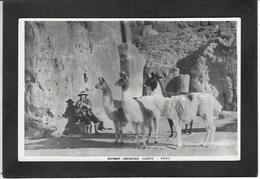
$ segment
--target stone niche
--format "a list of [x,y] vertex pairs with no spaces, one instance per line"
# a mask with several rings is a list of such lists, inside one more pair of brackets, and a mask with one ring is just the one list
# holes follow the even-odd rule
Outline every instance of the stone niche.
[[143,86],[143,73],[145,62],[145,57],[141,54],[140,54],[138,50],[133,44],[128,43],[124,43],[120,45],[119,44],[118,48],[120,56],[120,62],[121,70],[125,72],[129,78],[130,84],[128,92],[129,92],[131,96],[133,96],[137,97],[142,96]]

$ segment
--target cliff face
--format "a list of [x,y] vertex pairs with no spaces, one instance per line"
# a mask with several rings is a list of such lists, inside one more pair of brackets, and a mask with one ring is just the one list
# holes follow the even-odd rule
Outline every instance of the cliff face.
[[104,113],[102,102],[102,95],[101,91],[94,89],[98,77],[104,77],[110,86],[114,99],[121,99],[121,89],[113,85],[118,78],[120,68],[129,72],[131,87],[130,91],[133,96],[140,96],[142,92],[143,68],[145,64],[144,75],[149,71],[158,71],[167,81],[171,73],[190,75],[190,91],[198,91],[209,92],[216,96],[225,109],[233,109],[236,105],[236,70],[237,64],[236,47],[236,22],[126,22],[126,38],[129,43],[122,46],[121,28],[119,22],[63,22],[27,21],[25,25],[25,128],[26,136],[37,137],[43,137],[51,134],[58,135],[62,133],[67,122],[62,116],[67,106],[65,102],[70,98],[76,103],[79,92],[88,88],[93,111],[98,117],[104,121],[106,127],[112,125]]
[[[102,96],[101,91],[94,89],[94,85],[98,82],[97,78],[101,76],[110,84],[114,84],[120,70],[120,62],[117,48],[121,41],[121,35],[119,22],[61,22],[26,22],[25,25],[25,116],[26,135],[34,137],[42,137],[49,134],[54,130],[57,135],[62,132],[66,123],[65,119],[60,116],[65,112],[66,105],[65,101],[70,98],[76,102],[79,92],[88,87],[90,91],[90,98],[92,102],[94,113],[103,119],[107,117],[103,115]],[[121,91],[118,87],[111,85],[112,92],[115,99],[120,99]],[[84,81],[84,72],[87,77]]]
[[145,74],[148,70],[158,72],[168,81],[167,76],[178,69],[180,74],[188,74],[191,76],[190,85],[190,90],[191,92],[195,91],[208,92],[217,97],[226,110],[232,110],[236,108],[236,90],[237,76],[236,72],[237,64],[237,56],[236,52],[237,48],[236,37],[236,22],[210,22],[205,21],[201,22],[154,22],[132,23],[131,26],[133,34],[132,37],[132,41],[147,58],[145,69]]

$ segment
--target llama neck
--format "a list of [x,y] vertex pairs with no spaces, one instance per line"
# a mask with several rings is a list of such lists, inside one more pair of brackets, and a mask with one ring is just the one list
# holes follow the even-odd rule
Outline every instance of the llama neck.
[[122,90],[122,100],[126,99],[127,98],[132,98],[132,96],[130,92],[130,90]]
[[133,100],[133,98],[132,94],[130,90],[126,90],[122,89],[122,99],[121,97],[122,101],[122,105],[124,106],[128,105],[126,104]]
[[157,82],[157,87],[151,92],[151,96],[163,96],[162,87],[160,82],[158,80]]
[[128,80],[127,82],[126,82],[121,86],[122,92],[122,98],[120,99],[124,100],[126,98],[130,98],[131,97],[132,98],[133,97],[131,93],[131,91],[129,87],[130,85]]
[[114,104],[113,103],[112,93],[111,90],[107,84],[106,87],[107,88],[102,89],[103,95],[103,102],[104,106],[110,105]]

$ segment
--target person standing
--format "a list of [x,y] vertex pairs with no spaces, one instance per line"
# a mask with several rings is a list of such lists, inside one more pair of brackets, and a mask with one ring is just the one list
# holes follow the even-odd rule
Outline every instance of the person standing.
[[65,111],[62,115],[64,118],[68,118],[68,121],[65,127],[65,130],[63,132],[64,135],[68,135],[69,133],[73,133],[77,134],[79,133],[79,129],[77,128],[75,124],[77,119],[75,111],[75,106],[72,104],[74,103],[72,99],[68,99],[66,102],[68,106],[67,107]]

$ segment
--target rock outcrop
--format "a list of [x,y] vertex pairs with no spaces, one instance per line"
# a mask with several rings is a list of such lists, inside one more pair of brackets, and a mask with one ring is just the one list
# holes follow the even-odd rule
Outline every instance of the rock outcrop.
[[[132,39],[133,42],[138,48],[142,54],[146,55],[147,61],[145,67],[145,72],[150,71],[158,72],[167,81],[171,81],[168,76],[172,77],[177,76],[170,74],[174,71],[173,69],[179,68],[180,74],[189,74],[191,78],[190,81],[190,91],[208,92],[217,97],[226,110],[232,110],[236,108],[236,90],[237,76],[236,72],[237,66],[237,58],[236,27],[236,22],[217,22],[199,21],[197,22],[151,22],[137,23],[133,22],[131,26],[133,34]],[[153,31],[160,32],[156,34],[150,33],[143,36],[142,31],[143,30],[147,31],[147,25],[154,28],[148,30]]]
[[61,134],[67,121],[62,116],[65,110],[66,106],[65,102],[68,98],[72,98],[76,102],[78,93],[87,87],[89,90],[89,96],[92,102],[93,108],[93,112],[106,123],[109,122],[103,112],[101,93],[99,90],[95,90],[94,86],[97,82],[97,77],[103,76],[110,85],[114,99],[120,99],[121,90],[114,86],[114,82],[118,77],[118,73],[120,70],[120,63],[118,51],[118,45],[122,43],[121,37],[120,26],[119,22],[43,22],[38,22],[34,21],[25,23],[25,117],[26,135],[33,137],[43,137],[55,131],[56,136]]

